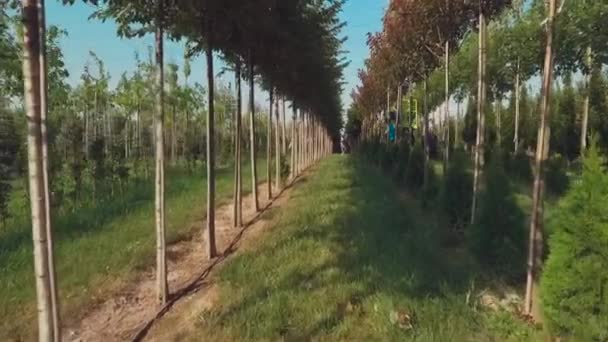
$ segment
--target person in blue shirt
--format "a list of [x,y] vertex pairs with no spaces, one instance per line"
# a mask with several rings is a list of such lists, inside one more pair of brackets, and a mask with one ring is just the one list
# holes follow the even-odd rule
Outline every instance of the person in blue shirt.
[[389,142],[395,142],[396,138],[396,125],[395,121],[396,117],[396,113],[392,111],[389,115],[389,120],[387,129],[388,139]]

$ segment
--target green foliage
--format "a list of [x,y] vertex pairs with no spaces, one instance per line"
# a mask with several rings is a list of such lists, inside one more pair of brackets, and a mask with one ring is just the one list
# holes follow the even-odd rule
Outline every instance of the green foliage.
[[[222,305],[199,309],[195,335],[199,340],[212,341],[236,340],[241,341],[306,340],[355,341],[539,341],[533,328],[508,314],[475,309],[464,301],[465,293],[471,289],[471,279],[479,279],[480,273],[467,256],[440,248],[435,233],[440,223],[438,216],[420,209],[420,203],[409,196],[401,197],[390,178],[364,160],[347,156],[333,156],[324,160],[303,184],[294,188],[293,196],[278,213],[269,219],[266,233],[253,246],[226,263],[218,273],[218,300]],[[405,312],[415,316],[412,329],[403,328],[390,317],[398,312]]]
[[404,180],[407,168],[409,156],[410,156],[410,146],[408,142],[404,138],[399,144],[396,153],[395,173],[395,177],[398,182],[402,182]]
[[580,129],[576,122],[577,112],[577,107],[575,90],[572,85],[572,75],[566,74],[563,81],[564,86],[561,90],[557,89],[553,97],[552,97],[557,104],[552,106],[554,113],[552,117],[551,128],[551,149],[556,152],[562,155],[569,160],[573,160],[579,156],[580,150]]
[[510,177],[515,180],[522,182],[531,182],[533,174],[532,173],[531,161],[527,154],[523,150],[519,150],[518,152],[513,155],[507,156],[506,161],[506,170]]
[[446,215],[451,229],[459,231],[464,229],[470,219],[472,196],[473,180],[472,175],[468,169],[468,162],[466,154],[460,150],[455,150],[449,165],[447,173],[443,179],[443,183],[441,188],[440,199],[439,203],[442,210]]
[[488,168],[486,176],[486,183],[479,199],[479,207],[475,223],[467,232],[467,238],[470,249],[480,263],[500,275],[510,278],[517,278],[523,274],[525,263],[525,244],[526,240],[525,227],[525,216],[517,205],[511,189],[509,180],[504,171],[500,158],[493,158]]
[[14,121],[13,114],[9,112],[6,112],[0,107],[0,223],[6,219],[9,214],[8,209],[8,203],[12,179],[11,175],[15,170],[16,159],[19,152],[19,138],[16,133],[16,127]]
[[541,296],[548,325],[555,334],[575,335],[580,341],[608,341],[608,270],[606,266],[608,261],[608,177],[603,159],[599,155],[597,147],[593,144],[585,157],[582,176],[578,179],[560,202],[554,218],[550,221],[552,234],[549,240],[550,253],[544,269],[541,285]]
[[546,161],[545,167],[545,179],[546,189],[553,194],[558,195],[565,193],[569,186],[570,181],[567,172],[568,168],[568,164],[567,160],[563,157],[558,154]]
[[423,148],[421,144],[417,143],[413,148],[410,153],[406,168],[405,174],[405,178],[406,186],[412,191],[416,191],[422,188],[424,184],[424,173],[425,157]]

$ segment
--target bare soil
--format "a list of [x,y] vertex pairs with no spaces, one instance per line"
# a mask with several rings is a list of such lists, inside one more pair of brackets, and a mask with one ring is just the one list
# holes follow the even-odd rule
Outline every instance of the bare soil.
[[255,243],[255,238],[267,224],[263,214],[277,208],[286,200],[286,189],[277,196],[277,189],[273,189],[274,199],[269,201],[266,183],[258,186],[259,201],[261,212],[256,213],[252,206],[252,194],[243,197],[243,229],[232,227],[233,203],[216,208],[216,242],[220,256],[212,260],[206,260],[203,233],[205,221],[196,222],[193,228],[198,231],[192,239],[178,242],[168,246],[167,255],[170,298],[167,304],[161,307],[157,303],[155,293],[155,274],[154,267],[141,271],[134,277],[135,281],[110,295],[106,301],[93,306],[90,311],[84,313],[81,320],[64,330],[64,340],[72,342],[89,341],[140,341],[144,340],[163,341],[178,341],[184,338],[195,320],[195,315],[199,310],[212,306],[218,296],[217,288],[213,281],[214,271],[228,258],[245,245]]

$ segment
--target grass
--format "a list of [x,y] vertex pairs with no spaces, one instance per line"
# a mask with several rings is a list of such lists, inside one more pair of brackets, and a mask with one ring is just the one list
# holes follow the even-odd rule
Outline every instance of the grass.
[[[126,196],[128,206],[119,202],[83,208],[71,213],[65,213],[54,218],[54,224],[56,244],[55,249],[60,301],[63,318],[74,318],[82,307],[107,297],[108,292],[119,287],[133,277],[133,271],[154,264],[155,240],[153,210],[154,202],[153,179],[146,185],[134,187]],[[35,331],[35,290],[31,235],[31,228],[24,217],[23,224],[13,226],[0,232],[0,341],[33,339]],[[166,225],[168,242],[173,242],[192,234],[192,222],[205,217],[206,179],[203,170],[190,173],[184,170],[173,169],[168,171],[166,183]],[[230,167],[218,170],[216,185],[218,204],[224,203],[232,197],[233,185],[233,171]],[[251,190],[250,168],[244,165],[243,184],[245,193]],[[265,179],[266,162],[260,159],[258,163],[258,174],[260,181]]]
[[[349,156],[334,156],[321,163],[313,175],[300,181],[287,204],[272,217],[271,226],[258,246],[238,256],[220,270],[219,297],[217,307],[200,313],[193,340],[259,340],[264,341],[287,340],[454,341],[537,340],[539,333],[513,318],[511,314],[489,312],[465,300],[474,283],[477,290],[484,286],[483,274],[464,250],[444,250],[439,243],[439,218],[421,209],[417,200],[399,193],[392,181],[369,164]],[[411,316],[412,328],[401,328],[396,317],[405,312]]]

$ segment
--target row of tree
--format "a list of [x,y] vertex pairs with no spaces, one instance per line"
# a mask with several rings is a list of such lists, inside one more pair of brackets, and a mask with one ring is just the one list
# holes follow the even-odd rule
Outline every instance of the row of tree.
[[[483,172],[488,149],[512,150],[516,154],[534,154],[531,216],[530,220],[525,313],[539,317],[538,287],[544,256],[545,235],[543,227],[546,167],[550,154],[549,146],[571,160],[578,158],[586,150],[590,129],[599,134],[600,146],[606,139],[606,86],[602,68],[607,62],[606,57],[608,32],[604,24],[608,10],[608,1],[560,1],[556,0],[518,1],[487,0],[469,1],[428,1],[392,0],[386,13],[382,32],[369,36],[370,56],[360,74],[361,85],[354,93],[347,128],[350,144],[383,139],[388,117],[382,113],[397,112],[397,124],[408,128],[397,132],[407,132],[421,128],[411,137],[417,137],[424,144],[425,156],[423,184],[425,188],[429,186],[429,160],[434,149],[442,150],[444,175],[449,172],[450,152],[463,141],[473,154],[473,183],[470,222],[474,224],[478,217],[478,193],[489,184]],[[415,125],[408,118],[402,97],[419,100],[422,110]],[[537,85],[540,76],[540,96],[530,101],[528,86]],[[557,96],[552,96],[556,78],[561,80],[562,87],[557,89]],[[583,78],[576,91],[572,83],[580,74]],[[450,114],[450,105],[457,102],[457,114]],[[465,119],[460,116],[460,105],[467,107]],[[503,107],[506,98],[510,98],[509,106]]]
[[[53,50],[53,30],[46,31],[44,0],[22,0],[22,49],[15,38],[3,40],[2,44],[12,44],[17,57],[21,51],[23,63],[22,74],[15,67],[5,79],[17,85],[23,79],[25,112],[27,116],[27,160],[35,262],[39,335],[39,341],[60,341],[61,334],[54,262],[49,170],[56,157],[49,153],[49,141],[62,137],[62,132],[50,131],[47,115],[53,102],[62,103],[66,113],[70,113],[73,124],[64,123],[65,150],[56,151],[77,157],[67,149],[80,147],[86,163],[92,163],[95,170],[102,170],[111,159],[135,160],[153,152],[155,161],[155,220],[157,240],[157,296],[160,304],[165,304],[168,297],[165,227],[165,156],[169,155],[172,161],[193,155],[191,146],[204,136],[205,162],[207,173],[207,198],[205,248],[208,259],[218,255],[215,239],[215,171],[217,142],[235,156],[235,226],[242,226],[242,191],[241,168],[242,160],[241,79],[249,81],[249,147],[251,157],[254,209],[259,210],[256,157],[261,120],[255,116],[255,77],[270,94],[266,144],[269,163],[274,152],[276,186],[280,184],[285,169],[282,155],[287,153],[287,130],[284,118],[280,128],[279,99],[287,99],[292,103],[290,175],[294,178],[314,161],[332,151],[341,126],[341,78],[345,63],[341,55],[340,31],[343,25],[337,17],[344,1],[283,1],[271,0],[231,2],[216,0],[200,1],[131,1],[113,0],[92,2],[99,7],[94,16],[102,20],[112,18],[117,22],[119,36],[134,37],[153,32],[155,36],[154,61],[140,62],[132,76],[123,75],[115,92],[108,91],[109,76],[101,60],[92,54],[93,65],[84,72],[81,85],[74,89],[51,86],[59,83],[54,77],[64,81],[66,73],[59,48]],[[187,81],[191,71],[188,62],[184,70],[184,86],[178,86],[178,69],[171,64],[166,71],[164,60],[164,41],[166,37],[186,40],[188,58],[201,53],[205,55],[207,71],[206,92],[201,86],[189,87]],[[213,54],[217,51],[235,73],[236,98],[217,104]],[[215,133],[229,130],[218,130],[215,113],[219,111],[232,118],[218,121],[236,131],[227,139],[218,139]],[[205,135],[193,131],[197,110],[204,115]],[[145,126],[152,124],[152,137],[145,138]],[[151,123],[144,123],[144,112],[152,113]],[[146,108],[150,103],[142,99],[154,97],[154,107]],[[205,95],[207,110],[199,111]],[[171,114],[170,120],[165,120],[166,107]],[[165,121],[171,122],[171,130],[165,129]],[[170,137],[169,148],[165,147],[165,137]],[[123,138],[118,142],[117,126]],[[274,150],[270,143],[274,132]],[[144,148],[154,145],[153,151]]]

